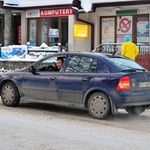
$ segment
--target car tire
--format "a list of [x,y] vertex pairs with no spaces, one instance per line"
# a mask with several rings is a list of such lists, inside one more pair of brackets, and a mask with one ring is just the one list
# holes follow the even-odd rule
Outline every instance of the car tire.
[[103,119],[109,116],[110,114],[111,108],[110,104],[110,100],[108,98],[104,93],[100,92],[97,92],[93,94],[89,97],[88,103],[87,107],[88,105],[88,110],[91,115],[95,118],[99,119]]
[[128,107],[124,109],[130,114],[135,115],[139,115],[145,111],[146,109],[146,107],[142,106],[136,106],[132,107]]
[[12,82],[8,82],[6,83],[2,86],[1,93],[1,97],[2,101],[5,106],[10,106],[14,107],[18,105],[20,101],[20,96],[17,88]]

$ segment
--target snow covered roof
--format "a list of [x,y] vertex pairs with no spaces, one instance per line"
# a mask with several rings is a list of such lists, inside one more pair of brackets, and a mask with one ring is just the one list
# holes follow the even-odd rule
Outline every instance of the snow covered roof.
[[37,1],[31,0],[3,0],[4,2],[4,6],[8,6],[13,7],[11,6],[16,7],[14,6],[19,7],[30,7],[45,6],[56,5],[71,4],[72,2],[72,0],[64,0],[66,1],[62,0],[35,0]]
[[[24,8],[31,7],[47,6],[60,5],[71,5],[73,1],[74,0],[35,0],[37,1],[31,0],[3,0],[4,4],[3,6],[10,7]],[[106,0],[108,1],[104,0],[79,0],[81,1],[81,5],[84,11],[87,12],[91,10],[93,4],[107,3],[116,2],[133,2],[137,1],[136,2],[140,1],[144,2],[142,1],[150,1],[148,0]]]
[[[33,1],[35,0],[31,1],[33,0],[3,0],[4,2],[4,6],[10,6],[11,8],[11,6],[15,7],[13,6],[20,7],[29,7],[40,6],[44,6],[59,5],[63,5],[72,4],[72,1],[74,0],[39,0]],[[80,0],[82,4],[83,2],[86,5],[90,3],[103,3],[116,2],[120,2],[120,0],[106,0],[108,1],[104,0]],[[132,1],[136,1],[134,0],[121,0],[121,2]]]

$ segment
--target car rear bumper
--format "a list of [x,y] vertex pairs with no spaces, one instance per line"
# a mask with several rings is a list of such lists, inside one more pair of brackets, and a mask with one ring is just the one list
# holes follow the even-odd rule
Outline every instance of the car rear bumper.
[[150,108],[150,92],[144,92],[146,93],[141,92],[140,94],[140,92],[130,93],[130,91],[127,95],[127,91],[125,94],[119,94],[117,98],[113,98],[113,103],[114,101],[115,106],[117,109],[122,108],[128,107],[131,106],[146,106]]

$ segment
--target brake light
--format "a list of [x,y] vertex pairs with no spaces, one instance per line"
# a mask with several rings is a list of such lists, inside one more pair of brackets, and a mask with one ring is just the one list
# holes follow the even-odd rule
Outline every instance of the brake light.
[[130,80],[129,76],[125,76],[121,78],[120,79],[117,86],[117,90],[130,90]]

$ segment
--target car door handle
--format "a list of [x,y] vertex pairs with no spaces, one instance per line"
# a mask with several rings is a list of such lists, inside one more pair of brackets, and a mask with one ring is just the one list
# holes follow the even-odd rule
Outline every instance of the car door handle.
[[87,78],[83,78],[82,81],[88,81],[88,79]]
[[50,77],[50,80],[55,80],[57,78],[55,77]]

